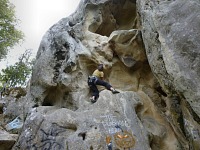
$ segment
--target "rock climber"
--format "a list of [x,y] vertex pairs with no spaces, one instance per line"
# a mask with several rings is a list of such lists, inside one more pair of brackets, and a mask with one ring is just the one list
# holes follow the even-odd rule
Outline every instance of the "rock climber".
[[99,95],[99,91],[96,85],[100,85],[106,87],[106,89],[110,90],[110,92],[111,90],[113,94],[120,93],[112,87],[109,83],[103,80],[104,76],[104,72],[103,71],[104,67],[103,64],[99,64],[97,68],[93,73],[91,77],[90,75],[88,78],[88,85],[90,88],[92,92],[92,97],[90,98],[91,102],[94,102],[92,103],[96,102],[97,98],[98,100]]

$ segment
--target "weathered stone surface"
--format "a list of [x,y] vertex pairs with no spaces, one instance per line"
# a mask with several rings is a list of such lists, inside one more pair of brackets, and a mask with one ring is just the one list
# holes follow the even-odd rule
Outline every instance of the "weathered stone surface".
[[140,30],[134,29],[130,30],[119,30],[112,32],[112,33],[109,38],[109,42],[113,45],[114,45],[114,49],[116,53],[122,62],[128,67],[134,67],[135,64],[140,62],[144,62],[146,59],[147,61],[145,51],[143,46],[143,42],[141,37],[141,33]]
[[0,149],[3,150],[8,150],[12,148],[16,141],[18,137],[18,135],[16,134],[10,134],[7,132],[1,130],[3,129],[0,129]]
[[199,101],[200,97],[200,79],[200,60],[198,56],[200,55],[199,49],[200,47],[199,41],[200,37],[199,33],[200,25],[199,19],[200,11],[200,7],[199,3],[195,0],[188,1],[184,0],[168,1],[155,1],[143,0],[138,2],[138,8],[141,15],[141,20],[143,28],[142,32],[147,54],[148,59],[151,67],[153,71],[158,79],[160,83],[166,91],[175,92],[181,94],[190,104],[196,113],[200,116],[200,105]]
[[[5,102],[5,110],[2,109],[1,120],[8,122],[12,119],[21,114],[27,116],[20,136],[13,149],[68,149],[72,150],[83,149],[106,150],[106,137],[110,135],[112,139],[113,149],[117,150],[121,149],[118,144],[124,140],[130,132],[136,140],[135,146],[130,149],[139,150],[199,150],[200,130],[199,105],[199,61],[198,57],[199,53],[199,32],[198,28],[199,20],[193,18],[198,18],[199,10],[199,6],[198,1],[193,0],[189,1],[183,0],[170,1],[146,0],[123,0],[82,0],[76,12],[68,17],[61,20],[50,28],[44,36],[42,40],[37,54],[36,63],[34,67],[30,85],[27,89],[27,95],[23,98],[8,98]],[[87,83],[87,77],[95,70],[98,63],[104,63],[105,79],[122,93],[114,95],[109,91],[104,90],[100,93],[100,97],[96,103],[92,104],[89,100],[90,93]],[[120,129],[115,127],[118,123],[123,129],[129,131],[115,135]]]
[[[142,0],[137,2],[138,10],[141,19],[142,33],[144,44],[146,49],[147,57],[153,73],[156,77],[169,99],[165,99],[169,112],[167,112],[168,116],[171,117],[171,121],[174,125],[174,129],[180,140],[186,149],[199,149],[200,145],[195,143],[199,142],[200,105],[199,101],[200,97],[200,74],[199,66],[200,61],[199,57],[200,53],[199,50],[200,46],[199,42],[200,36],[199,34],[200,24],[199,20],[200,8],[199,2],[195,0],[188,1],[184,0],[168,1],[156,1]],[[187,137],[189,139],[190,147],[186,146]],[[193,130],[197,133],[194,135]]]
[[[131,90],[138,90],[141,71],[139,68],[146,64],[146,57],[144,53],[143,45],[140,45],[141,41],[140,31],[130,29],[133,27],[137,27],[136,10],[136,2],[127,0],[119,2],[115,1],[81,1],[79,8],[76,12],[67,18],[63,19],[53,26],[49,30],[44,36],[38,51],[36,64],[35,64],[31,81],[30,92],[29,94],[38,105],[44,105],[49,106],[56,105],[62,107],[69,107],[69,103],[73,104],[70,109],[74,110],[88,104],[80,100],[88,97],[88,93],[87,78],[93,71],[98,63],[104,63],[105,65],[106,78],[110,80],[111,84],[122,89]],[[133,84],[129,87],[121,86],[121,82],[113,81],[114,77],[118,72],[113,72],[112,66],[117,66],[121,61],[117,58],[120,57],[123,63],[131,68],[126,70],[127,73],[136,76],[134,77],[129,76],[121,78],[122,84],[131,81]],[[128,45],[122,41],[116,40],[114,35],[112,38],[107,37],[115,30],[119,30],[117,34],[127,31],[125,35],[117,35],[128,40],[130,40]],[[136,53],[131,52],[131,47],[135,48]],[[122,49],[119,45],[125,44],[123,48],[124,52],[122,52]],[[107,28],[101,28],[107,23]],[[72,97],[78,97],[77,101]],[[126,22],[122,21],[121,18],[124,20],[129,20]],[[119,56],[116,56],[115,53],[119,53]],[[116,29],[112,27],[116,25]],[[80,94],[82,98],[78,98]]]
[[102,150],[106,149],[106,136],[112,136],[113,149],[117,148],[116,142],[114,139],[114,134],[117,132],[122,132],[114,126],[119,125],[124,131],[128,131],[134,137],[135,141],[134,148],[132,147],[129,149],[149,149],[147,134],[136,114],[134,109],[139,103],[140,105],[140,100],[136,93],[132,92],[123,92],[114,96],[110,91],[105,90],[101,94],[101,96],[98,101],[94,104],[84,108],[75,112],[65,108],[59,109],[55,107],[43,106],[36,108],[32,109],[31,113],[26,120],[22,134],[20,135],[19,142],[15,144],[15,149],[61,149],[59,150],[66,149],[74,150],[81,149],[102,149]]

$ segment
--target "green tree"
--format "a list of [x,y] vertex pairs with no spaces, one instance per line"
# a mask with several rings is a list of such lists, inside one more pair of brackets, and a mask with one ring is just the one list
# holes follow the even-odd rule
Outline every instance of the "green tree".
[[25,86],[27,82],[27,81],[30,77],[32,70],[33,65],[34,63],[34,59],[31,59],[31,50],[26,50],[19,58],[18,62],[17,62],[13,65],[9,66],[5,69],[2,69],[0,74],[0,78],[1,86],[7,81],[7,85],[9,88],[14,87]]
[[9,49],[13,47],[14,45],[18,43],[22,40],[24,36],[22,32],[16,28],[17,25],[19,20],[16,19],[15,14],[14,5],[9,2],[9,0],[0,0],[0,60],[6,56]]

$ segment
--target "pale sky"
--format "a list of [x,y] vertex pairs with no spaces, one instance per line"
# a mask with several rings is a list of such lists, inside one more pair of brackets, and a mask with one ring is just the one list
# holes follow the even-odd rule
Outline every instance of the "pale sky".
[[16,17],[21,20],[19,23],[19,27],[18,27],[25,35],[25,41],[20,45],[22,46],[15,46],[14,49],[10,50],[9,55],[8,53],[7,59],[0,62],[0,70],[11,64],[14,64],[17,60],[20,55],[27,49],[32,49],[34,50],[33,55],[36,55],[42,37],[49,28],[56,23],[61,19],[70,15],[75,11],[80,1],[81,0],[11,0],[9,1],[15,5]]

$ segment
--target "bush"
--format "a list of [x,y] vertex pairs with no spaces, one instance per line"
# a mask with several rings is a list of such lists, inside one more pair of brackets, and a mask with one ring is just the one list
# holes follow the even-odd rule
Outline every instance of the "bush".
[[[31,50],[26,50],[24,54],[21,55],[18,61],[13,65],[9,66],[5,69],[3,69],[1,70],[0,77],[1,87],[6,86],[10,88],[13,87],[25,86],[28,80],[29,79],[32,72],[32,67],[34,63],[34,62],[33,58],[32,61],[30,58],[31,54]],[[7,82],[7,85],[4,84]]]

